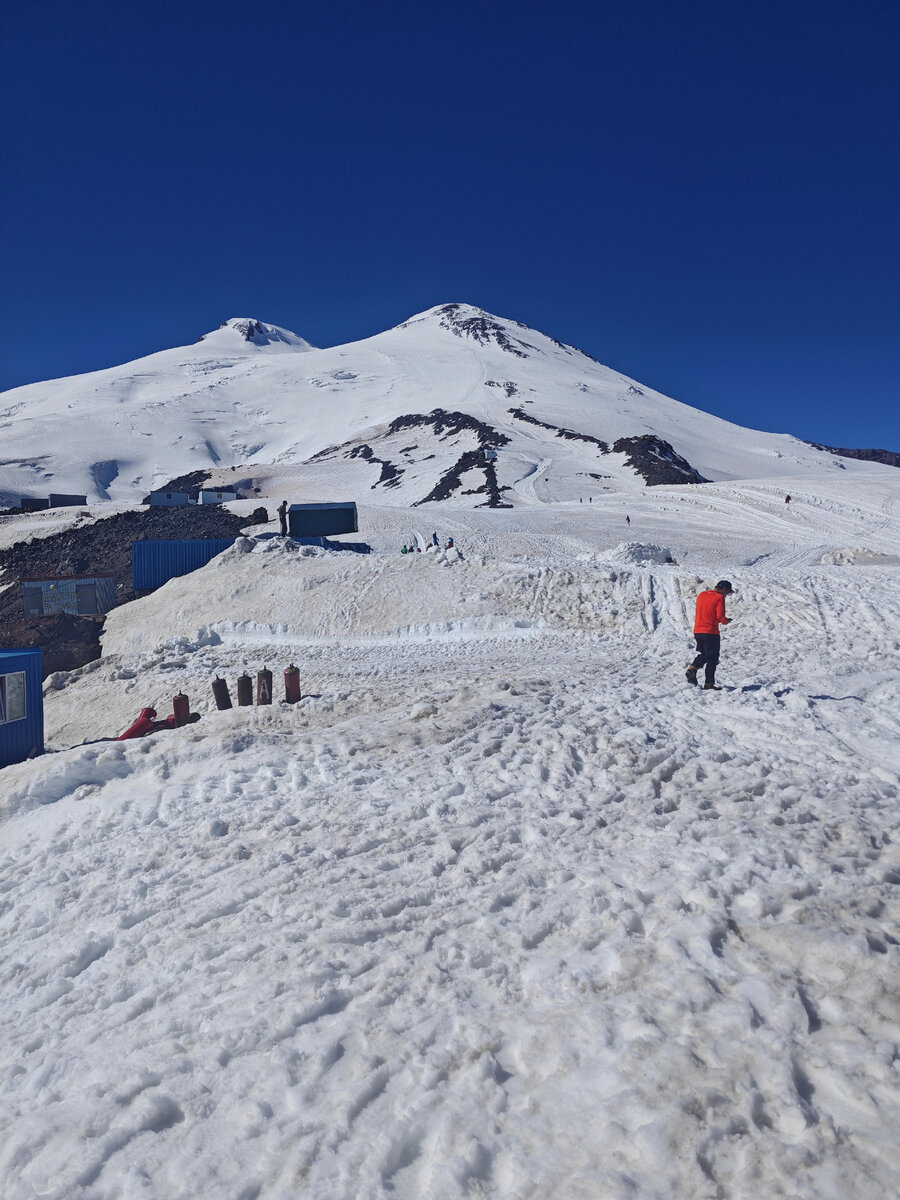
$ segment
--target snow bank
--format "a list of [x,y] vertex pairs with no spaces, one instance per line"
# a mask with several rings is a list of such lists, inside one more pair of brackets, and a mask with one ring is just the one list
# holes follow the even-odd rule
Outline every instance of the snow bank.
[[849,565],[888,564],[900,561],[896,556],[882,553],[859,547],[833,550],[825,553],[819,561],[824,565],[833,565],[844,566]]
[[622,542],[618,546],[600,555],[604,561],[615,564],[660,565],[675,563],[674,556],[669,548],[657,545],[632,542]]

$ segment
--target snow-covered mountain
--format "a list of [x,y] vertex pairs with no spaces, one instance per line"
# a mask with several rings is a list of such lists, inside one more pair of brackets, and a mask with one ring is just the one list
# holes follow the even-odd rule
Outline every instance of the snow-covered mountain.
[[265,492],[288,481],[311,496],[370,495],[373,502],[404,505],[447,498],[465,506],[496,506],[573,499],[654,483],[816,475],[842,470],[865,473],[869,466],[838,458],[792,437],[749,430],[677,402],[599,363],[581,351],[518,323],[465,304],[444,304],[413,317],[392,330],[358,342],[319,350],[288,330],[250,318],[233,318],[189,346],[158,352],[122,366],[13,389],[0,396],[3,454],[0,463],[0,501],[55,491],[85,493],[91,499],[134,502],[151,489],[188,471],[238,469]]

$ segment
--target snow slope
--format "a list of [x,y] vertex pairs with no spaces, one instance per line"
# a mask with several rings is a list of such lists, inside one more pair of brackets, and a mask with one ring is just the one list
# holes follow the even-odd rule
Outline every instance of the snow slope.
[[[109,615],[101,661],[46,684],[49,755],[5,770],[0,779],[0,996],[6,1024],[0,1059],[0,1178],[4,1200],[347,1197],[711,1200],[715,1197],[881,1198],[896,1191],[900,876],[900,521],[897,474],[749,482],[644,490],[624,498],[477,511],[443,505],[362,508],[361,532],[374,554],[325,553],[264,536],[239,543],[205,568]],[[735,582],[717,694],[691,690],[684,681],[694,594],[724,574]],[[300,704],[216,712],[209,680],[294,660],[303,671]],[[199,724],[139,742],[75,744],[122,729],[146,702],[165,712],[181,687],[202,715]],[[434,529],[459,549],[400,556],[401,542],[426,543]]]
[[[320,350],[288,331],[247,318],[233,319],[192,346],[168,350],[100,372],[16,388],[0,396],[4,452],[0,468],[0,498],[45,494],[51,489],[124,502],[138,500],[153,487],[196,468],[219,470],[230,484],[235,466],[266,494],[288,486],[328,500],[374,491],[378,503],[407,505],[424,500],[457,462],[465,465],[452,502],[472,507],[485,502],[483,468],[464,459],[490,443],[500,446],[496,470],[505,503],[519,506],[643,488],[625,452],[603,452],[619,439],[654,435],[666,442],[706,479],[869,477],[872,465],[835,457],[789,436],[747,430],[665,397],[540,332],[466,304],[441,305],[371,339]],[[433,424],[393,427],[398,418],[440,410],[469,417],[469,428],[435,428]]]

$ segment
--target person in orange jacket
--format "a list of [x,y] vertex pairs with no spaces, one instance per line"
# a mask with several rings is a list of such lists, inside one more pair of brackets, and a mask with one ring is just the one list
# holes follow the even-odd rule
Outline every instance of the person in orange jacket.
[[704,690],[721,690],[715,683],[715,674],[720,652],[720,639],[719,626],[729,624],[730,620],[725,613],[725,597],[734,591],[729,580],[720,580],[713,589],[706,590],[697,597],[694,632],[698,653],[694,661],[685,673],[688,682],[698,686],[697,673],[700,667],[705,665],[705,677]]

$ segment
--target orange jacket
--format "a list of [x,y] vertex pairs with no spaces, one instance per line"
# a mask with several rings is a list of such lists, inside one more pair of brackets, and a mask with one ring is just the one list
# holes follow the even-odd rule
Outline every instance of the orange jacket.
[[694,634],[719,634],[719,625],[730,623],[725,614],[725,597],[720,592],[713,590],[703,591],[697,598]]

